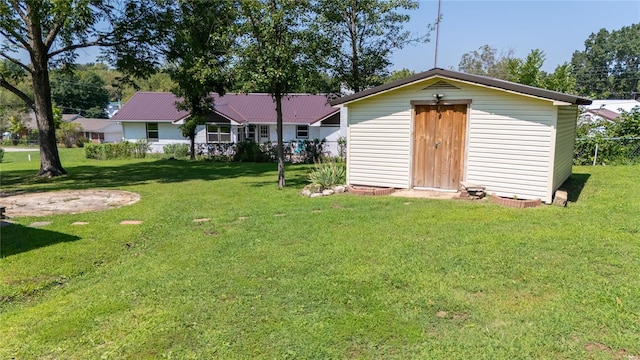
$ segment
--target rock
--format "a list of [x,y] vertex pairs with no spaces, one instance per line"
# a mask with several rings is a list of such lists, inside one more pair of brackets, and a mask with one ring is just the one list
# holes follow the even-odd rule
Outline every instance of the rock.
[[335,193],[344,193],[346,189],[345,186],[339,185],[341,186],[335,186],[333,189]]
[[312,193],[310,196],[310,198],[321,197],[324,195],[321,193]]
[[332,195],[334,194],[334,190],[330,189],[325,189],[327,190],[323,190],[322,193],[325,196]]
[[303,196],[307,196],[308,197],[312,195],[312,192],[308,189],[304,188],[306,189],[303,189],[301,193]]
[[560,190],[556,190],[555,196],[553,200],[553,204],[559,206],[566,207],[568,199],[568,195],[567,191]]

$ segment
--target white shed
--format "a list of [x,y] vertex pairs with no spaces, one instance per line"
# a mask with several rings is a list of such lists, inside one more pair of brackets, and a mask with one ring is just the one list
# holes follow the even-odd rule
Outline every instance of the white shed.
[[543,202],[551,203],[554,193],[571,174],[578,106],[591,104],[591,100],[561,93],[490,78],[436,68],[419,74],[334,100],[331,105],[346,108],[347,136],[347,182],[352,185],[377,186],[412,189],[458,190],[462,181],[484,186],[487,192],[502,196],[530,199],[540,198]]

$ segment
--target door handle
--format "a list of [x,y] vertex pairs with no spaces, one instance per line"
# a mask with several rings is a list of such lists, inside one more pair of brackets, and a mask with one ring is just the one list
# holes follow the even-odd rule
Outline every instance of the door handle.
[[436,141],[435,144],[434,143],[436,150],[440,144],[440,141]]

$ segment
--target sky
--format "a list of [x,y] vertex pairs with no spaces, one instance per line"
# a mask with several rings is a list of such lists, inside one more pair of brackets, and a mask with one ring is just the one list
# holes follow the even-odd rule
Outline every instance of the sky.
[[[498,1],[469,1],[441,0],[441,11],[442,17],[439,34],[437,67],[456,70],[463,54],[473,51],[486,44],[497,49],[498,53],[511,49],[515,51],[515,57],[524,58],[533,49],[538,48],[546,54],[546,60],[542,69],[548,72],[553,72],[556,66],[570,61],[574,50],[584,51],[584,43],[591,33],[598,32],[602,27],[610,31],[640,22],[640,0],[612,1],[567,0],[563,1],[508,0]],[[391,59],[393,63],[392,70],[398,70],[404,68],[417,72],[429,70],[434,67],[435,39],[435,31],[432,31],[430,42],[408,46],[400,50],[395,51]],[[425,34],[428,24],[434,24],[437,17],[438,0],[420,1],[420,9],[409,12],[411,19],[405,28],[413,34]]]
[[[640,0],[609,1],[603,0],[572,0],[550,1],[526,0],[476,1],[441,0],[441,11],[442,17],[439,34],[437,67],[456,70],[463,54],[477,49],[486,44],[497,49],[499,53],[513,48],[515,57],[524,58],[533,49],[539,48],[546,56],[543,71],[553,72],[556,66],[569,62],[574,51],[584,51],[584,42],[590,34],[604,28],[610,31],[636,23],[640,23]],[[435,31],[432,31],[430,42],[410,45],[393,53],[391,70],[399,70],[405,68],[417,72],[429,70],[434,67]],[[405,26],[406,30],[417,36],[426,34],[429,24],[434,24],[437,17],[438,0],[422,0],[419,9],[408,12],[412,18]],[[95,62],[95,58],[98,53],[97,49],[79,50],[78,63]]]

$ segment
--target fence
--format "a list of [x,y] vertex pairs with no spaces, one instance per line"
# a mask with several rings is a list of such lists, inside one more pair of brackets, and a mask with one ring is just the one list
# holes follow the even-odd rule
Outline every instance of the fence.
[[592,136],[594,137],[577,138],[574,150],[574,164],[579,165],[615,165],[636,164],[640,164],[640,137],[606,137]]

